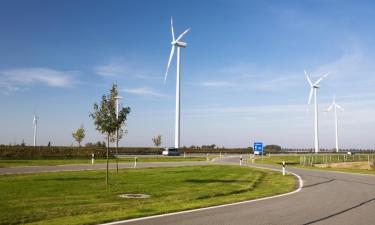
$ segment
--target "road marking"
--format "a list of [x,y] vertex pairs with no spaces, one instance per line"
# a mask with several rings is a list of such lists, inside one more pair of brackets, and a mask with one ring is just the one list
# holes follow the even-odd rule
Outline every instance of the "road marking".
[[[299,184],[299,185],[298,189],[294,190],[294,191],[278,195],[257,199],[250,200],[227,204],[208,207],[201,208],[182,211],[170,213],[151,216],[138,218],[119,221],[102,224],[103,225],[114,225],[133,222],[146,220],[165,217],[190,213],[196,212],[213,209],[221,208],[231,206],[256,202],[270,199],[282,197],[294,194],[302,190],[303,185],[303,181],[301,177],[297,174],[292,172],[287,172],[298,178]],[[281,170],[269,168],[267,168],[252,166],[253,167],[264,169],[267,169],[281,172]]]

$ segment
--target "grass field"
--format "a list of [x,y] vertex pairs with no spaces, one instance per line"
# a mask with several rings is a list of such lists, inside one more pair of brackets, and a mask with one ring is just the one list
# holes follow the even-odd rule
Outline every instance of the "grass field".
[[[351,162],[357,162],[368,163],[368,159],[371,163],[375,158],[374,154],[366,155],[368,154],[345,155],[341,154],[341,155],[336,154],[328,155],[313,155],[296,155],[280,156],[274,155],[270,157],[263,156],[263,159],[259,157],[255,159],[255,162],[261,164],[261,163],[281,166],[283,161],[285,162],[287,166],[303,168],[316,169],[335,171],[347,172],[367,174],[371,174],[375,175],[375,169],[373,168],[360,169],[357,164]],[[324,164],[326,166],[320,166],[320,164]],[[342,166],[336,165],[338,164],[342,164]]]
[[[0,168],[5,167],[28,166],[51,166],[55,165],[76,164],[91,164],[91,159],[38,159],[24,160],[10,159],[12,160],[6,159],[0,159]],[[181,156],[177,157],[171,156],[166,157],[162,156],[142,156],[137,158],[138,162],[169,162],[192,161],[206,161],[207,159],[206,157],[185,157]],[[134,162],[134,157],[122,157],[117,159],[119,163],[123,163]],[[104,163],[107,161],[104,159],[95,159],[95,163]],[[111,158],[109,163],[116,163],[116,159]],[[210,155],[209,159],[213,159]]]
[[[292,191],[295,187],[295,178],[291,175],[283,176],[278,172],[235,166],[220,166],[194,166],[188,167],[121,170],[117,175],[112,171],[110,175],[110,186],[106,186],[104,180],[106,174],[102,171],[92,171],[49,173],[18,175],[0,175],[0,224],[94,224],[123,219],[139,217],[227,203],[273,195]],[[144,193],[152,197],[144,199],[122,199],[117,196],[125,193]]]

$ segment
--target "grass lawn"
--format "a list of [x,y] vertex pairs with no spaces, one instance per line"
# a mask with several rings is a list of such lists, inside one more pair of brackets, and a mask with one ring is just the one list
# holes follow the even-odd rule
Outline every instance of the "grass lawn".
[[[329,167],[323,168],[315,166],[307,166],[300,165],[300,155],[279,156],[273,155],[275,156],[268,157],[264,156],[262,161],[261,157],[255,159],[255,162],[261,164],[261,163],[281,166],[283,161],[285,161],[286,165],[292,167],[311,169],[325,170],[334,171],[347,172],[354,173],[371,174],[375,175],[375,169],[359,169],[354,167],[352,168],[336,168],[328,166]],[[344,163],[344,155],[331,154],[333,155],[306,155],[306,161],[312,160],[311,156],[314,157],[314,164],[330,163],[328,162],[335,163]],[[356,155],[347,155],[345,161],[348,162],[356,162],[360,161],[365,162],[369,159],[367,154],[358,154]],[[370,161],[375,160],[375,155],[371,154],[370,157]]]
[[[5,167],[28,166],[51,166],[55,165],[76,164],[91,164],[91,159],[32,159],[28,160],[8,159],[0,159],[0,168]],[[139,162],[169,162],[192,161],[207,161],[206,157],[188,157],[184,158],[183,156],[176,157],[172,156],[165,157],[163,156],[142,156],[137,158]],[[134,162],[134,157],[122,157],[117,159],[119,163],[123,163]],[[104,159],[95,159],[95,163],[104,163],[107,161]],[[116,163],[116,159],[110,159],[110,163]]]
[[[118,220],[152,215],[201,207],[221,204],[257,198],[292,191],[295,187],[295,178],[291,175],[283,176],[278,172],[257,169],[246,167],[213,165],[209,166],[198,166],[167,168],[157,168],[122,170],[117,174],[110,170],[110,186],[105,186],[105,171],[90,171],[46,173],[19,175],[0,175],[0,224],[94,224]],[[145,199],[122,199],[117,196],[125,193],[143,193],[152,196]]]

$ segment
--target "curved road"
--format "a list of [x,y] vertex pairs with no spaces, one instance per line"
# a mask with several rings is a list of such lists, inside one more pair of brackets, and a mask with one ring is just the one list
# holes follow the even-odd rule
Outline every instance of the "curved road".
[[[275,198],[223,207],[169,215],[155,218],[143,219],[136,221],[128,221],[109,223],[110,224],[143,225],[242,225],[305,225],[312,224],[341,225],[370,225],[375,224],[375,176],[369,175],[361,175],[324,171],[297,169],[288,170],[295,173],[302,177],[304,185],[301,191],[291,195]],[[221,163],[238,163],[238,157],[221,159]]]
[[[375,176],[313,170],[295,169],[288,169],[286,170],[296,173],[302,177],[304,185],[301,191],[294,194],[270,199],[215,208],[180,213],[158,217],[110,223],[108,224],[149,225],[248,225],[252,224],[257,225],[301,225],[316,224],[339,225],[370,225],[375,224]],[[99,164],[97,165],[77,165],[28,167],[0,168],[0,174],[43,172],[51,172],[75,170],[83,170],[104,169],[106,164]],[[141,167],[174,166],[211,164],[208,162],[180,162],[178,163],[142,163],[138,165]],[[215,163],[226,164],[239,164],[239,157],[229,157],[214,161]],[[119,164],[119,168],[129,168],[133,164]],[[262,166],[265,167],[276,168],[271,166]]]

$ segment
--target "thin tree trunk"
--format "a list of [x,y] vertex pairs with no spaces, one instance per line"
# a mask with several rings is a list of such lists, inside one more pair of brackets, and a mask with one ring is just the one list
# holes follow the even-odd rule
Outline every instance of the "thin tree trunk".
[[106,160],[106,183],[108,186],[109,181],[108,183],[109,173],[109,138],[110,138],[108,133],[107,141],[107,145]]

